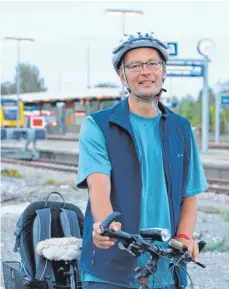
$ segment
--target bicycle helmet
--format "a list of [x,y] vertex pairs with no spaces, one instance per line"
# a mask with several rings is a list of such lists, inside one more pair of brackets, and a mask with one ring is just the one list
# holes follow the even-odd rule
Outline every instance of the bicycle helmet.
[[112,60],[115,71],[118,73],[122,60],[124,56],[128,51],[138,48],[142,48],[147,47],[155,49],[159,52],[164,62],[167,63],[169,55],[168,51],[168,47],[167,45],[156,38],[153,32],[149,33],[145,33],[143,36],[139,31],[137,36],[132,35],[126,36],[125,37],[120,45],[113,50],[113,58]]

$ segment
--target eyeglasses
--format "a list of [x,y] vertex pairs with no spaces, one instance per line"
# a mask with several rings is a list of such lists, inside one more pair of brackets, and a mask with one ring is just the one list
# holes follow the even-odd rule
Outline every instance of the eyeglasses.
[[145,64],[149,70],[151,70],[155,71],[161,68],[164,64],[164,62],[159,60],[160,61],[156,61],[150,60],[152,61],[144,62],[140,62],[132,63],[124,66],[126,67],[130,70],[128,71],[134,72],[138,72],[142,70],[144,65]]

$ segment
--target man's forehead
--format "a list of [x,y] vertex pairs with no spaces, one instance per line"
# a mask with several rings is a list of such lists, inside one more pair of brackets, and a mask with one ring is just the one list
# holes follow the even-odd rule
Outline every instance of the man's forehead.
[[125,56],[125,62],[128,61],[138,61],[145,60],[145,58],[150,59],[160,59],[160,55],[158,51],[156,49],[152,48],[144,47],[146,48],[137,48],[127,52]]

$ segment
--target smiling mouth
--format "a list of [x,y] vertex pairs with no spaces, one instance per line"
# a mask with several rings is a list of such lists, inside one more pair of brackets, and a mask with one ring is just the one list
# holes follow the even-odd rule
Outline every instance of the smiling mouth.
[[153,81],[149,81],[151,80],[147,81],[142,81],[138,83],[140,84],[153,84],[155,82]]

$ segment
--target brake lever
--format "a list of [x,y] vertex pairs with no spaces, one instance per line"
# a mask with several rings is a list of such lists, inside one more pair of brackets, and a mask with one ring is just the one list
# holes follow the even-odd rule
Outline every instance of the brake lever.
[[188,254],[188,251],[186,251],[183,256],[186,261],[188,262],[192,262],[199,266],[203,268],[207,268],[205,267],[207,266],[202,263],[197,261],[197,262],[193,260],[189,252]]
[[125,250],[133,256],[135,257],[139,257],[142,253],[143,252],[141,248],[136,244],[132,243],[130,244],[126,244],[122,242],[120,242],[119,241],[118,246],[120,250]]
[[198,262],[193,261],[195,260],[190,260],[193,262],[197,265],[203,268],[206,268],[206,265],[203,265],[205,264]]
[[120,243],[119,241],[118,246],[120,250],[124,250],[131,254],[132,256],[136,257],[136,255],[134,254],[129,246],[128,247],[124,247],[126,246],[121,242]]
[[[205,247],[206,243],[205,241],[201,240],[198,242],[199,252],[201,252],[204,247]],[[206,265],[202,264],[204,263],[197,262],[196,263],[193,259],[194,263],[203,268],[206,268]]]

